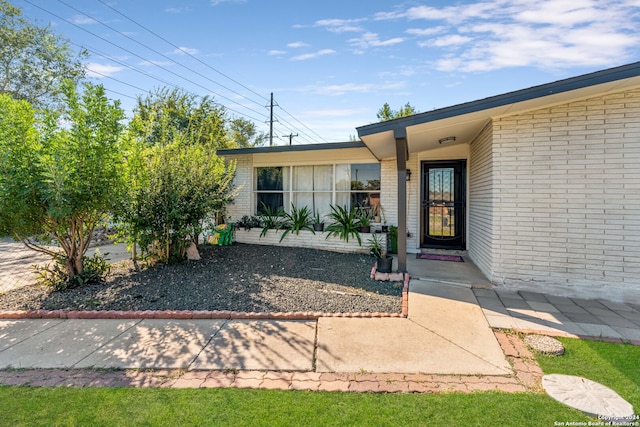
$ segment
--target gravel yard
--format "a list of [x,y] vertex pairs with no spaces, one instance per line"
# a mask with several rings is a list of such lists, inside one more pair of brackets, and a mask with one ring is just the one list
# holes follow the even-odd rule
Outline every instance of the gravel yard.
[[226,310],[246,312],[271,312],[308,311],[332,313],[365,312],[400,313],[402,284],[391,282],[379,282],[368,278],[375,259],[365,254],[345,254],[309,249],[239,244],[229,246],[203,246],[199,248],[202,259],[169,266],[161,265],[149,266],[139,263],[135,266],[129,261],[114,265],[106,283],[95,284],[62,292],[53,292],[37,286],[27,286],[0,294],[0,310],[60,309],[71,310]]

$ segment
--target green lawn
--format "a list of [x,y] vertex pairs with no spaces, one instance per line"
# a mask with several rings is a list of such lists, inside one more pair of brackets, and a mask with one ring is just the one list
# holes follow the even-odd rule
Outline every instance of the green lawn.
[[[483,426],[494,425],[517,426],[553,426],[557,422],[595,421],[560,404],[543,394],[526,393],[420,394],[374,394],[277,391],[273,390],[201,389],[54,388],[0,387],[0,426],[50,426],[54,425],[121,426],[139,425],[160,426],[206,425],[221,426],[425,426]],[[564,373],[584,376],[613,388],[638,409],[640,402],[640,371],[637,366],[640,359],[640,347],[615,344],[563,339],[567,352],[565,356],[555,358],[539,357],[540,364],[547,373]]]
[[450,425],[473,426],[504,425],[509,426],[544,425],[552,426],[557,420],[586,420],[588,419],[540,394],[475,393],[471,394],[369,394],[227,389],[104,389],[36,388],[8,387],[0,389],[0,424],[8,426],[41,426],[64,425],[99,426],[125,426],[138,425],[161,426],[207,425],[218,426],[408,426],[446,426]]

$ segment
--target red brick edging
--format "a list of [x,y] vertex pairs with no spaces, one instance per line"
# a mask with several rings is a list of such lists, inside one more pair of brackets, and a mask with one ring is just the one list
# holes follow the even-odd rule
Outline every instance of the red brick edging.
[[192,371],[176,370],[147,370],[51,369],[0,370],[0,384],[37,387],[142,387],[165,388],[237,388],[352,392],[397,393],[426,393],[495,391],[508,392],[541,392],[540,381],[542,373],[535,360],[518,335],[495,331],[496,336],[514,370],[512,375],[448,375],[405,373],[327,373],[306,371],[196,370]]

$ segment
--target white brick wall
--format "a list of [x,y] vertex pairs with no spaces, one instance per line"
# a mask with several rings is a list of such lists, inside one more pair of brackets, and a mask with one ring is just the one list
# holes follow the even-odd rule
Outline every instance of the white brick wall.
[[[640,297],[640,124],[640,89],[615,93],[495,120],[493,126],[494,241],[493,246],[494,263],[491,278],[495,283],[548,292],[623,300]],[[472,258],[487,272],[478,246]],[[472,144],[475,155],[481,155],[484,143],[477,141]],[[491,221],[485,220],[473,226],[487,226]],[[477,165],[479,160],[472,157],[472,164]]]
[[488,124],[470,146],[470,158],[468,166],[469,174],[468,199],[468,223],[467,246],[469,255],[481,271],[488,277],[492,277],[493,253],[493,243],[494,225],[493,221],[494,193],[492,136],[493,126]]
[[[419,208],[420,204],[420,163],[417,154],[409,155],[406,166],[412,172],[411,181],[407,182],[407,229],[411,236],[407,238],[407,250],[410,254],[419,252],[420,238]],[[381,204],[383,207],[388,225],[398,226],[397,170],[396,159],[381,161]]]
[[[282,231],[269,230],[265,236],[260,237],[261,229],[254,228],[250,230],[236,230],[234,233],[234,240],[240,243],[283,246],[290,247],[300,247],[325,250],[346,253],[369,253],[369,241],[373,236],[369,233],[360,233],[362,245],[359,245],[357,239],[351,238],[346,242],[334,236],[328,237],[326,232],[313,234],[312,232],[305,230],[301,230],[299,235],[290,233],[280,242]],[[386,247],[386,234],[376,234],[384,247]]]
[[243,154],[241,155],[229,155],[225,156],[225,160],[232,161],[236,161],[236,174],[234,180],[234,184],[236,188],[237,192],[234,202],[227,206],[227,217],[233,221],[237,221],[245,215],[249,215],[253,212],[252,207],[252,171],[253,167],[251,154]]
[[393,225],[397,226],[398,221],[397,208],[397,172],[395,159],[390,160],[381,161],[381,205],[384,212],[384,216],[388,225]]

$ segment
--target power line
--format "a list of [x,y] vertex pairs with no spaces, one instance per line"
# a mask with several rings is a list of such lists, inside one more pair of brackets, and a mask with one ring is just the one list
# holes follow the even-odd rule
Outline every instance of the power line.
[[[81,30],[90,34],[99,39],[144,61],[150,61],[145,58],[127,49],[117,45],[101,36],[100,36],[73,23],[68,21],[56,14],[35,4],[29,0],[22,0],[27,3],[69,24]],[[203,89],[208,92],[215,93],[215,92],[206,87],[157,64],[153,64],[157,67],[171,74]],[[250,116],[225,106],[225,108],[238,114],[243,116],[250,117]],[[232,102],[236,103],[236,102],[228,98],[221,96],[223,98],[227,99]],[[249,109],[251,111],[257,112],[256,111]],[[257,119],[253,118],[251,119],[255,120]]]
[[[93,70],[89,68],[86,69],[93,73],[97,74],[106,78],[108,78],[119,83],[133,88],[144,92],[145,90],[136,86],[118,79],[108,75],[102,73],[96,70]],[[134,99],[136,98],[129,96],[128,96],[127,97]]]
[[280,109],[286,113],[292,118],[299,123],[308,130],[315,135],[321,139],[322,141],[327,142],[324,138],[308,127],[303,123],[283,108],[281,106]]
[[[95,48],[87,45],[81,45],[71,41],[71,44],[80,48],[85,49],[96,54],[101,57],[113,62],[121,65],[131,70],[141,74],[145,76],[158,81],[164,84],[175,88],[180,90],[180,87],[166,80],[160,78],[124,62],[117,59],[107,54],[106,54]],[[147,89],[142,89],[140,88],[143,92],[147,92]]]
[[[71,44],[83,49],[86,49],[104,58],[121,65],[131,70],[158,81],[168,86],[178,89],[185,90],[180,87],[170,82],[160,78],[110,56],[93,47],[85,45],[80,45],[71,41]],[[92,72],[114,81],[134,88],[143,92],[147,92],[147,90],[133,85],[108,75],[99,72],[95,70],[89,70]],[[247,114],[242,114],[246,117],[252,120],[260,122],[262,118],[256,118]],[[129,95],[128,95],[124,95],[125,97],[135,100],[138,99]],[[113,90],[110,90],[115,93],[120,93]],[[192,92],[188,92],[194,95],[198,95]]]
[[[96,0],[112,10],[126,19],[137,25],[160,39],[164,41],[168,44],[177,49],[182,49],[168,40],[124,14],[114,8],[101,0]],[[229,80],[251,92],[266,101],[267,98],[239,82],[206,63],[202,61],[198,58],[192,55],[188,52],[183,52],[203,65],[215,72],[221,75]],[[240,96],[245,97],[242,95],[229,89],[227,89],[233,92]]]
[[[57,0],[58,2],[83,15],[124,37],[153,52],[187,70],[199,76],[232,92],[254,103],[257,103],[242,95],[212,80],[208,77],[180,63],[160,52],[123,33],[98,19],[70,5],[62,0]],[[229,98],[228,98],[200,85],[199,86],[206,90],[210,91],[217,96],[236,104],[242,106],[252,112],[260,114],[260,113]],[[192,81],[184,78],[192,83]]]
[[[143,29],[153,35],[157,37],[176,49],[182,50],[181,48],[165,38],[141,24],[135,20],[124,14],[102,0],[96,0],[116,13]],[[183,50],[184,53],[190,57],[208,68],[247,90],[267,101],[270,101],[262,95],[258,93],[234,79],[223,73],[217,69],[204,62],[190,53]],[[321,139],[322,141],[327,142],[326,140],[299,120],[283,108],[277,105],[279,107],[292,118],[312,133]],[[214,81],[217,84],[234,93],[247,99],[245,96],[225,87]],[[270,117],[270,123],[273,123],[273,117]],[[271,96],[271,103],[273,100],[273,96]]]
[[[210,89],[182,75],[176,73],[130,50],[120,46],[103,37],[88,30],[28,0],[23,1],[59,19],[64,22],[77,28],[129,54],[155,66],[164,71],[203,89],[219,97],[227,100],[259,115],[264,114],[225,96],[221,95]],[[220,86],[253,103],[260,105],[249,98],[189,68],[167,56],[113,28],[97,19],[92,17],[61,0],[57,0],[62,4],[91,19],[145,48],[215,84]],[[176,88],[176,85],[102,53],[94,48],[82,47],[88,49],[109,60],[122,65],[134,71]],[[202,61],[188,52],[182,51],[187,55],[205,66],[263,99],[267,99],[258,93]],[[175,48],[180,49],[179,47],[100,0],[97,1]],[[307,140],[306,132],[302,132],[293,125],[271,111],[269,121],[272,125],[279,120],[298,132],[301,138]],[[325,142],[323,138],[279,105],[274,104],[305,128]],[[145,92],[145,90],[91,69],[93,73]],[[262,120],[228,107],[224,107],[229,111],[248,118],[259,124]],[[128,98],[135,99],[129,95],[107,89],[112,92]],[[318,142],[313,140],[310,142]]]

